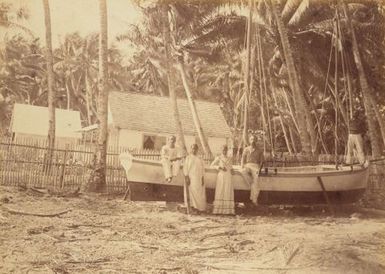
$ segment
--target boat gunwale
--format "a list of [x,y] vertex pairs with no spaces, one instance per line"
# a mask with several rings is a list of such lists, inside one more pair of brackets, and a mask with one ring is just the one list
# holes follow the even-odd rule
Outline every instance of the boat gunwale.
[[[359,164],[352,166],[356,166],[361,168],[360,169],[338,170],[332,170],[313,172],[302,173],[298,172],[287,172],[287,171],[276,173],[274,172],[266,173],[262,171],[259,175],[261,177],[315,177],[334,176],[349,175],[362,173],[368,171],[369,165],[363,167]],[[133,161],[155,166],[161,166],[160,162],[155,160],[151,160],[141,159],[133,157],[132,160]],[[205,167],[205,172],[214,173],[219,172],[215,168],[209,167]],[[238,175],[242,176],[241,171],[235,169],[235,174],[232,175]],[[279,167],[276,168],[279,169]],[[284,167],[287,168],[289,167]],[[292,167],[295,168],[297,167]]]

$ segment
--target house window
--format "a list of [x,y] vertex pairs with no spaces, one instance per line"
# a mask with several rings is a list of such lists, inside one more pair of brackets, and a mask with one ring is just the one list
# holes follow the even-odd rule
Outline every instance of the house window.
[[166,144],[166,137],[162,136],[150,135],[147,135],[147,134],[143,136],[143,149],[160,150],[161,150],[162,146]]

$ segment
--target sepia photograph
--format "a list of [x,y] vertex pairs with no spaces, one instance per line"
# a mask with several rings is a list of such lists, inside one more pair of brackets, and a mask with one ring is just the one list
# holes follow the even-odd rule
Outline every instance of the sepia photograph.
[[101,273],[201,274],[302,273],[330,273],[385,274],[385,2],[381,0],[0,0],[0,273],[44,274]]

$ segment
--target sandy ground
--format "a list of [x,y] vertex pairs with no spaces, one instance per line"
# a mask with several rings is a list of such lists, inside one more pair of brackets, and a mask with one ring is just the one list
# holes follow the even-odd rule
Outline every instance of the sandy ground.
[[[32,191],[20,191],[15,188],[1,188],[0,195],[0,273],[195,273],[385,273],[385,218],[378,215],[359,214],[357,209],[340,212],[338,217],[329,217],[327,212],[304,210],[269,209],[263,208],[253,215],[241,214],[235,217],[224,217],[208,215],[200,216],[188,216],[162,203],[135,203],[122,200],[122,197],[109,197],[101,195],[84,195],[74,198],[56,197],[48,194],[40,195]],[[71,210],[58,216],[49,217],[22,215],[11,211],[42,214],[55,214],[66,210]]]

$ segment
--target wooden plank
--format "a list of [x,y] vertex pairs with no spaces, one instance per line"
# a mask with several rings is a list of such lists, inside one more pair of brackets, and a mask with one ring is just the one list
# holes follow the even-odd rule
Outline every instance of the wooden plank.
[[319,176],[317,176],[317,179],[322,189],[323,194],[328,206],[330,212],[334,217],[335,213],[334,209],[329,199],[327,192],[325,188],[321,177]]

